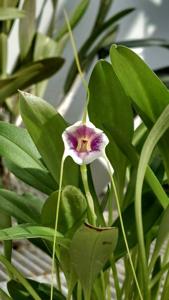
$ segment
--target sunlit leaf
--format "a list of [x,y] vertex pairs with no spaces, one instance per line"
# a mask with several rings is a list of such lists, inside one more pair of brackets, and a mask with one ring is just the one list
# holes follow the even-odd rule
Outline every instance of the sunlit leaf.
[[25,17],[25,12],[24,10],[20,10],[16,8],[10,7],[1,7],[0,10],[0,21],[10,20],[14,19],[23,18]]
[[[63,143],[61,135],[67,126],[67,124],[63,118],[58,114],[52,106],[40,98],[24,92],[20,92],[20,105],[22,118],[27,129],[30,134],[46,165],[56,182],[59,183],[60,174],[60,170],[61,160],[63,155],[64,149]],[[64,167],[64,174],[63,181],[64,185],[71,184],[77,186],[79,186],[80,175],[78,166],[69,158],[67,158]]]
[[[54,229],[42,226],[38,226],[27,224],[15,226],[9,228],[3,229],[0,230],[0,239],[1,241],[13,239],[18,240],[28,239],[41,238],[45,239],[49,241],[53,241],[54,231]],[[57,238],[57,244],[64,246],[65,246],[66,241],[64,241],[64,237],[58,231],[56,236]]]

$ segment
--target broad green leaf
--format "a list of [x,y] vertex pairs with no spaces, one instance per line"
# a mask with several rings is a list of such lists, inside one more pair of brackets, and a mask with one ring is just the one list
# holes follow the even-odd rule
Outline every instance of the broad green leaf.
[[130,141],[132,140],[133,130],[133,120],[132,111],[131,107],[130,102],[121,85],[110,64],[104,61],[99,61],[95,66],[90,79],[89,84],[89,88],[90,94],[88,110],[90,119],[96,126],[104,131],[105,124],[109,128],[106,132],[111,143],[107,147],[106,152],[114,168],[117,180],[119,187],[119,189],[122,193],[125,177],[126,161],[125,157],[116,145],[112,137],[111,131],[113,126],[119,128],[125,135],[127,140]]
[[30,65],[24,67],[20,70],[13,74],[10,78],[2,80],[0,80],[0,84],[1,88],[0,93],[0,102],[2,102],[8,97],[16,93],[18,89],[24,89],[51,76],[59,70],[63,64],[64,60],[62,58],[56,57],[52,57],[54,58],[49,58],[41,60],[34,62]]
[[4,161],[5,165],[8,169],[11,172],[18,178],[26,183],[31,186],[44,193],[48,195],[55,191],[58,187],[57,183],[54,180],[47,170],[40,169],[36,168],[26,167],[28,168],[21,167],[14,163],[9,160],[5,159]]
[[42,191],[48,194],[49,193],[57,188],[57,184],[55,184],[48,172],[45,166],[44,167],[41,161],[40,162],[41,157],[31,139],[28,133],[25,129],[17,127],[11,124],[3,122],[0,122],[0,155],[8,161],[7,164],[16,175],[17,176],[25,181],[29,184],[40,187]]
[[[0,230],[0,240],[3,241],[9,240],[12,239],[18,240],[40,238],[50,241],[53,241],[54,231],[54,229],[42,226],[39,226],[27,224],[21,224],[23,225],[19,225],[4,229]],[[63,235],[58,232],[57,233],[56,238],[57,244],[64,246],[67,245],[67,240],[64,239]]]
[[103,228],[92,227],[92,226],[86,224],[81,227],[75,234],[72,240],[70,250],[70,254],[72,265],[76,272],[83,288],[86,299],[90,299],[90,294],[92,286],[97,276],[102,269],[106,262],[109,258],[116,247],[118,232],[117,228],[111,228],[107,227]]
[[29,222],[38,223],[40,220],[40,212],[43,204],[38,198],[28,194],[21,196],[18,195],[14,192],[9,191],[4,189],[0,189],[0,207],[1,211],[5,212],[7,215],[15,217],[18,220],[22,222]]
[[[12,297],[13,300],[33,300],[33,299],[28,292],[25,288],[23,288],[25,287],[16,281],[12,280],[7,283],[7,287],[11,297]],[[27,280],[38,294],[40,296],[41,300],[45,300],[49,299],[50,295],[50,286],[44,283],[40,283],[32,280]],[[66,299],[55,287],[54,289],[53,300],[66,300]]]
[[[127,94],[132,100],[136,105],[147,126],[151,128],[164,109],[169,103],[169,93],[166,87],[144,62],[133,52],[127,48],[122,46],[112,46],[110,53],[113,69],[120,81]],[[165,136],[161,139],[160,144],[160,150],[163,156],[165,163],[166,170],[169,177],[169,150],[168,152],[169,144],[169,132],[166,132]]]
[[1,300],[14,300],[10,297],[9,297],[0,287],[0,294]]
[[12,20],[13,19],[24,18],[25,16],[25,12],[24,10],[20,10],[16,8],[10,7],[1,7],[0,10],[0,21]]
[[14,278],[20,282],[25,288],[33,298],[33,299],[37,300],[41,300],[37,293],[36,292],[32,287],[28,281],[24,277],[21,272],[16,269],[17,268],[13,266],[4,256],[0,255],[0,262],[5,266],[9,273],[10,274],[12,274],[13,278]]
[[[33,140],[42,157],[42,158],[53,177],[57,183],[59,182],[60,172],[60,165],[64,150],[62,138],[61,136],[67,125],[65,121],[55,110],[51,105],[44,101],[40,98],[24,92],[20,92],[20,103],[21,115],[25,125]],[[63,185],[71,184],[77,186],[79,186],[80,175],[79,171],[79,167],[69,158],[67,158],[64,167]]]
[[28,168],[30,167],[34,168],[43,169],[43,166],[39,159],[40,159],[40,156],[29,135],[25,129],[19,128],[11,124],[3,122],[0,122],[0,155],[4,156],[5,158],[9,159],[18,165],[22,167]]
[[[71,186],[66,186],[63,190],[61,200],[59,213],[58,230],[64,234],[66,234],[72,227],[72,229],[78,225],[79,226],[84,220],[86,216],[85,212],[86,212],[87,207],[85,198],[81,191],[75,187]],[[53,227],[55,226],[56,210],[58,196],[58,192],[53,192],[50,196],[46,201],[43,207],[42,211],[41,220],[42,224],[46,226]]]
[[[110,51],[110,55],[113,68],[121,83],[126,92],[132,99],[136,104],[148,117],[154,123],[168,103],[169,105],[169,94],[167,89],[149,67],[133,52],[129,49],[123,46],[115,46],[113,45]],[[149,82],[149,84],[146,83]]]
[[[154,225],[160,217],[163,211],[163,209],[152,192],[148,192],[142,195],[142,212],[144,228],[144,237]],[[122,216],[124,224],[125,232],[126,230],[128,244],[130,249],[137,245],[138,241],[137,237],[136,226],[134,207],[134,202],[126,208],[123,213]],[[126,248],[121,230],[121,226],[120,224],[119,217],[113,224],[113,226],[117,227],[119,231],[118,238],[119,236],[117,246],[115,250],[115,258],[118,259],[124,256],[127,252],[126,253]]]
[[35,32],[35,19],[36,1],[34,0],[25,0],[23,5],[23,9],[25,10],[26,15],[24,19],[22,20],[20,20],[19,29],[19,36],[20,52],[21,60],[23,60],[27,55],[31,47],[31,46]]
[[[144,39],[125,40],[122,40],[115,43],[118,45],[122,45],[130,48],[145,47],[162,47],[169,48],[169,42],[168,40],[157,38],[159,39],[149,38],[146,38]],[[108,56],[109,55],[109,51],[112,45],[113,40],[112,38],[111,43],[106,43],[108,44],[102,47],[104,48],[100,50],[102,51],[99,51],[99,55],[101,52],[101,58],[104,58]],[[156,74],[156,71],[155,72]]]
[[[81,0],[79,4],[76,7],[74,11],[70,17],[70,22],[69,20],[70,24],[72,30],[77,24],[80,20],[86,11],[89,4],[89,0]],[[55,39],[57,40],[55,41],[59,41],[68,31],[67,25],[65,23],[58,33]]]

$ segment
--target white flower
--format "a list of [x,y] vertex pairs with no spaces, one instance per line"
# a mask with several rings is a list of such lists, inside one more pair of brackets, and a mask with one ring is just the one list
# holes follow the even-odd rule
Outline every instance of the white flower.
[[103,132],[103,131],[97,128],[90,122],[89,121],[85,124],[80,121],[78,122],[77,122],[73,125],[69,127],[63,132],[62,136],[65,148],[65,156],[71,156],[74,161],[78,164],[80,165],[84,164],[88,164],[95,160],[95,159],[100,157],[104,155],[105,148],[109,141],[107,137]]

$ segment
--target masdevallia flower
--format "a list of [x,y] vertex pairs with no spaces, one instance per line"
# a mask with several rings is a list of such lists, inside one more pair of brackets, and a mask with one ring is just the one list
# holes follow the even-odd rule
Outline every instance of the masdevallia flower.
[[75,123],[75,124],[71,126],[66,128],[62,135],[63,140],[65,148],[65,156],[71,156],[74,161],[78,164],[80,165],[84,164],[88,164],[95,160],[95,159],[100,157],[104,155],[105,148],[109,141],[107,137],[102,130],[101,130],[97,128],[90,122],[85,123],[85,124],[80,121]]

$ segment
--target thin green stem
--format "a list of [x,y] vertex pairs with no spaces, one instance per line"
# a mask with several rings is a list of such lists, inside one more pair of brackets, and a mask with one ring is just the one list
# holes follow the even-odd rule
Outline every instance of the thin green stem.
[[80,282],[81,281],[78,281],[77,288],[77,300],[82,300],[82,288]]
[[135,271],[134,267],[130,253],[130,252],[129,248],[125,231],[123,221],[121,212],[120,203],[118,196],[118,194],[114,180],[113,176],[112,175],[111,169],[111,165],[106,155],[106,153],[104,156],[108,166],[108,170],[110,177],[112,185],[114,192],[117,208],[119,216],[119,218],[121,226],[123,236],[127,252],[130,264],[133,274],[133,275],[137,288],[140,299],[143,300],[143,297],[140,288]]
[[54,238],[53,243],[52,261],[51,276],[51,287],[50,300],[53,300],[53,296],[54,282],[55,262],[55,261],[56,243],[57,229],[58,225],[59,211],[60,206],[61,196],[62,185],[63,177],[63,170],[65,158],[65,157],[64,153],[61,161],[60,174],[59,186],[58,195],[56,211],[55,224]]
[[65,20],[67,25],[67,26],[71,42],[74,54],[74,56],[77,68],[83,85],[87,95],[87,99],[83,115],[82,120],[83,123],[86,123],[87,117],[87,110],[89,99],[89,92],[88,85],[85,79],[84,78],[84,74],[82,70],[78,55],[78,53],[76,43],[73,35],[72,32],[68,16],[65,10],[64,11]]
[[85,164],[83,164],[83,166],[82,164],[80,168],[81,170],[81,174],[83,183],[86,196],[88,208],[88,219],[90,223],[90,224],[95,226],[96,224],[96,217],[93,201],[90,191],[88,183],[87,170],[87,168]]
[[112,274],[113,272],[114,285],[116,293],[116,296],[117,300],[120,300],[121,298],[120,294],[121,296],[121,294],[119,282],[117,270],[115,262],[114,255],[112,255],[111,262]]

